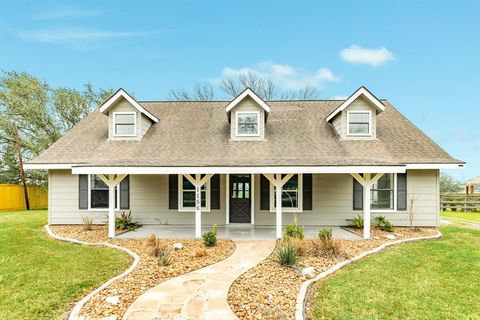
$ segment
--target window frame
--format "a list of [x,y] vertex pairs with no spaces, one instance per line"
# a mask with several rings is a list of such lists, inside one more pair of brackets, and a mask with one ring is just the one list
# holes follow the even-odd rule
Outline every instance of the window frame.
[[[113,112],[113,136],[116,137],[136,137],[137,135],[137,112],[131,111],[128,112]],[[134,133],[132,134],[118,134],[116,131],[116,116],[119,115],[133,115],[134,121],[133,120]]]
[[[235,132],[236,130],[236,136],[241,137],[259,137],[260,135],[260,111],[237,111],[235,114],[235,121],[236,127]],[[243,115],[241,114],[256,114],[257,116],[257,133],[255,134],[245,134],[239,133],[239,115]]]
[[[88,174],[88,211],[108,211],[109,209],[108,207],[102,208],[92,208],[91,206],[91,202],[92,182],[92,176],[94,176],[94,174]],[[116,198],[115,211],[120,211],[120,187],[119,189],[120,184],[118,184],[116,188],[116,192],[117,194]]]
[[[299,173],[298,174],[298,186],[297,190],[298,194],[297,203],[297,207],[286,207],[282,206],[282,212],[303,212],[303,174]],[[276,205],[275,201],[276,189],[271,182],[269,182],[270,196],[270,212],[276,212]],[[283,186],[282,188],[282,194],[283,192]]]
[[[178,178],[178,211],[181,212],[195,212],[195,207],[184,207],[183,204],[183,179],[184,175],[179,173]],[[206,196],[205,207],[201,207],[201,211],[204,212],[209,212],[211,211],[210,204],[210,188],[211,190],[210,182],[210,178],[209,181],[205,183],[206,187]]]
[[386,173],[383,175],[388,174],[392,174],[393,176],[393,209],[372,209],[372,187],[370,190],[370,210],[372,213],[385,212],[396,212],[397,210],[397,173]]
[[[372,111],[370,110],[349,110],[351,111],[347,111],[347,136],[371,136],[372,134]],[[350,115],[353,114],[368,114],[368,119],[369,117],[368,124],[368,133],[351,133],[350,130]]]

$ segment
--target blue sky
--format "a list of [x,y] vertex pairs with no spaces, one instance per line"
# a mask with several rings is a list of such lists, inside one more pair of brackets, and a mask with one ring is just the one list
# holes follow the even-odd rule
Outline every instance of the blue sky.
[[45,80],[54,87],[63,86],[81,89],[83,83],[90,82],[97,87],[124,88],[142,100],[161,100],[167,98],[170,89],[190,88],[198,81],[214,82],[226,73],[250,70],[271,77],[283,88],[290,89],[309,83],[319,87],[323,99],[347,96],[363,84],[380,98],[386,98],[413,122],[456,158],[468,161],[468,169],[449,171],[461,180],[480,174],[480,1],[367,1],[282,2],[278,1],[171,1],[165,2],[139,1],[10,1],[2,3],[0,14],[0,70],[26,71]]

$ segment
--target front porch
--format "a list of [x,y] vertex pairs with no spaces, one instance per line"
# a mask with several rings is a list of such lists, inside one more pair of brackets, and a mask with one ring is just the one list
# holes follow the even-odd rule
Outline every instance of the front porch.
[[[276,230],[275,226],[234,225],[217,226],[217,234],[219,238],[235,240],[268,240],[275,239],[276,234]],[[133,231],[120,234],[116,238],[123,239],[133,238],[134,239],[145,238],[152,234],[164,239],[191,239],[195,231],[195,226],[189,226],[145,225]],[[339,239],[350,240],[361,240],[361,237],[340,227],[327,227],[331,228],[334,236]],[[304,229],[306,239],[312,239],[318,237],[318,233],[322,226],[306,226]],[[211,227],[209,226],[202,226],[202,232],[210,231]]]

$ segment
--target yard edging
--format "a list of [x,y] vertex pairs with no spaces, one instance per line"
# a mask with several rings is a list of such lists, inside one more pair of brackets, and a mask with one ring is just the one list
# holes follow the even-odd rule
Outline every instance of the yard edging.
[[125,277],[133,271],[136,267],[140,259],[138,255],[130,250],[126,248],[117,245],[106,243],[98,242],[100,243],[90,243],[71,238],[61,237],[54,234],[47,224],[43,227],[47,231],[48,235],[56,240],[72,243],[83,245],[94,246],[104,246],[123,251],[130,255],[134,260],[128,269],[121,274],[114,277],[104,283],[99,287],[92,291],[75,304],[68,314],[66,318],[69,320],[80,320],[79,314],[85,303],[89,301],[96,294],[107,287],[114,282],[120,279]]
[[295,316],[295,320],[305,320],[306,304],[306,298],[309,291],[310,285],[333,274],[344,267],[362,259],[373,254],[375,254],[383,250],[388,247],[395,246],[403,243],[419,241],[424,240],[431,240],[438,239],[442,237],[442,233],[437,230],[437,234],[432,236],[425,236],[399,240],[385,243],[369,251],[364,252],[350,259],[347,259],[335,265],[323,272],[318,275],[314,278],[307,280],[303,282],[298,293],[296,301]]

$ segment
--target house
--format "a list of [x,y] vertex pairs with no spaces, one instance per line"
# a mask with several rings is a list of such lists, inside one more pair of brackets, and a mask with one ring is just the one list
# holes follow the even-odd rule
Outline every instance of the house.
[[295,212],[300,224],[306,226],[339,226],[348,224],[348,220],[361,213],[365,221],[364,237],[369,239],[371,215],[384,215],[396,225],[408,225],[409,196],[415,195],[415,223],[424,226],[437,226],[439,222],[439,170],[443,168],[462,168],[465,163],[453,158],[397,111],[388,101],[379,99],[362,86],[345,100],[265,101],[248,88],[231,101],[138,101],[121,89],[45,151],[27,164],[26,169],[48,169],[49,224],[80,224],[85,213],[94,216],[94,223],[102,223],[108,214],[109,236],[115,237],[114,222],[115,212],[129,209],[136,221],[145,224],[195,225],[195,237],[201,237],[201,225],[249,224],[275,227],[277,239],[282,237],[282,225],[291,222]]

